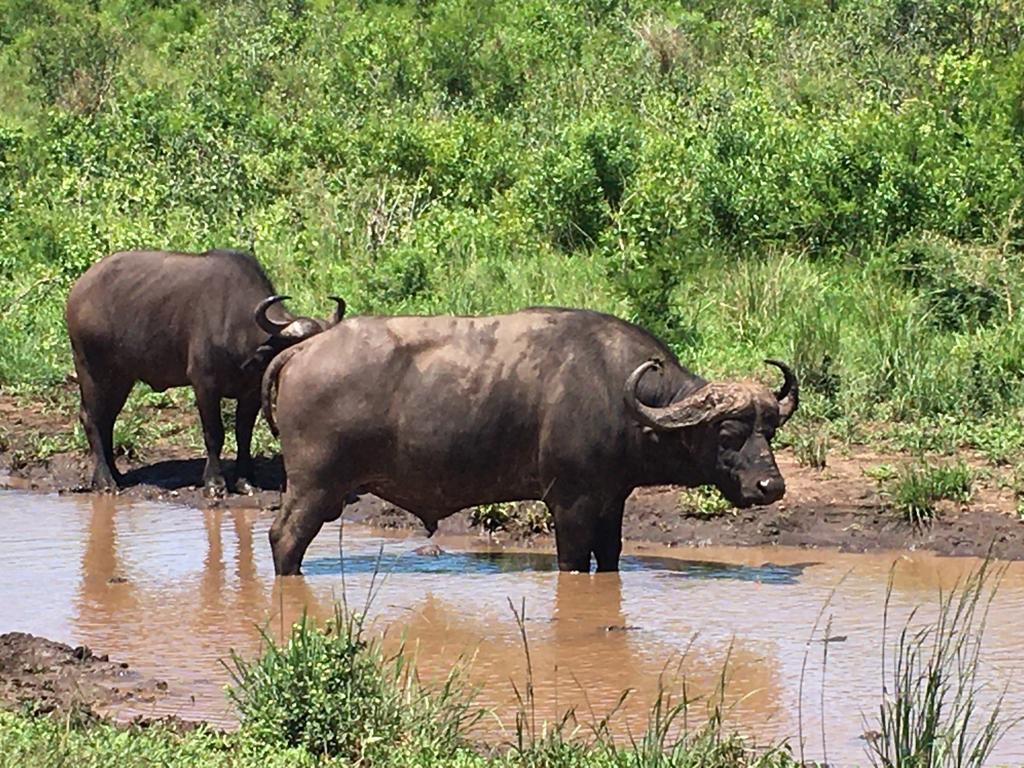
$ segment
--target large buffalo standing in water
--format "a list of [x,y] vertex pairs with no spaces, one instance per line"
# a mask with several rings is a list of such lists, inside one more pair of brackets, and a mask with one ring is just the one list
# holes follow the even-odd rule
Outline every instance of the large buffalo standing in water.
[[217,250],[199,254],[164,252],[118,252],[90,266],[70,290],[65,313],[82,400],[80,416],[95,462],[93,488],[115,491],[119,477],[113,457],[113,424],[135,382],[142,381],[158,391],[191,384],[195,392],[208,456],[202,478],[209,494],[221,494],[226,486],[220,462],[224,433],[220,409],[221,398],[238,399],[236,419],[238,491],[247,491],[252,480],[251,437],[260,402],[260,380],[266,365],[276,353],[338,323],[344,311],[344,302],[334,297],[338,307],[330,320],[295,318],[283,310],[266,275],[252,254]]
[[281,441],[289,485],[270,535],[277,574],[298,574],[305,550],[325,522],[339,518],[346,495],[362,488],[413,512],[432,533],[439,520],[464,507],[502,501],[541,499],[553,510],[559,569],[587,571],[593,554],[599,570],[617,570],[621,547],[621,526],[625,499],[635,487],[658,484],[716,485],[735,506],[773,503],[786,491],[769,443],[798,405],[798,384],[793,372],[776,360],[786,380],[777,394],[754,382],[708,382],[684,369],[661,341],[635,325],[596,312],[536,307],[514,314],[486,317],[357,317],[280,355],[268,368],[263,381],[263,412]]

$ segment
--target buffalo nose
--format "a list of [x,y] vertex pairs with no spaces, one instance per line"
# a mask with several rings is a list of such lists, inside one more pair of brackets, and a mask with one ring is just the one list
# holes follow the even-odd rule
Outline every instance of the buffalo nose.
[[758,490],[764,498],[773,501],[778,500],[784,494],[785,488],[784,482],[781,477],[778,478],[761,478],[756,484]]

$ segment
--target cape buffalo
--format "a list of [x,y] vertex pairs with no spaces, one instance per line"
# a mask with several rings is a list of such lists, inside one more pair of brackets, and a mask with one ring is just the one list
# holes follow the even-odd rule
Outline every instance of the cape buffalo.
[[340,322],[345,303],[333,296],[338,306],[330,321],[291,317],[278,303],[287,297],[275,296],[272,284],[254,257],[246,253],[216,250],[200,254],[146,251],[114,253],[91,266],[76,282],[69,293],[65,314],[81,396],[80,418],[96,463],[92,483],[97,490],[115,490],[119,478],[113,455],[113,424],[135,382],[142,381],[158,391],[191,384],[195,392],[208,456],[202,477],[208,493],[220,495],[226,488],[220,462],[224,433],[220,409],[220,398],[238,399],[236,426],[238,491],[246,492],[253,477],[250,451],[252,430],[259,411],[259,383],[268,362],[279,351]]
[[798,405],[798,383],[791,369],[775,360],[786,380],[777,394],[754,382],[708,382],[683,368],[664,344],[636,325],[593,311],[534,307],[514,314],[485,317],[356,317],[283,353],[269,365],[263,381],[263,410],[273,432],[279,434],[288,476],[287,493],[269,534],[277,574],[298,574],[305,550],[324,523],[340,517],[346,493],[363,488],[416,514],[432,534],[439,520],[465,507],[493,502],[540,499],[553,511],[559,569],[588,571],[593,552],[599,570],[617,570],[621,547],[621,525],[625,499],[635,487],[655,484],[716,485],[735,506],[773,503],[786,491],[769,443]]

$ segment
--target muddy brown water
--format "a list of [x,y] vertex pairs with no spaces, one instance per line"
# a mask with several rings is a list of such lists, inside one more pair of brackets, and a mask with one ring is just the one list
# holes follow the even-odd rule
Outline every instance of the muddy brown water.
[[[196,510],[165,503],[141,503],[106,497],[47,495],[0,491],[0,542],[7,566],[0,582],[0,632],[26,631],[73,644],[84,644],[169,683],[169,695],[160,702],[114,714],[175,714],[231,726],[235,719],[223,691],[230,678],[221,662],[232,648],[248,657],[258,652],[260,627],[276,637],[304,611],[325,618],[344,591],[350,603],[361,606],[375,578],[378,590],[370,609],[374,625],[394,648],[401,639],[416,655],[423,678],[439,679],[462,658],[470,681],[481,688],[475,700],[490,711],[482,726],[494,737],[514,724],[517,705],[513,683],[524,688],[526,662],[513,606],[525,606],[538,724],[574,706],[583,729],[612,712],[611,729],[621,740],[643,732],[648,708],[659,687],[698,698],[689,714],[697,723],[726,673],[724,704],[728,723],[759,742],[787,738],[796,752],[802,732],[807,757],[842,765],[867,763],[863,733],[873,727],[882,684],[881,655],[883,603],[890,569],[896,562],[891,614],[899,622],[917,605],[924,616],[934,613],[938,589],[948,589],[979,562],[914,553],[851,555],[818,550],[718,548],[660,550],[627,546],[621,574],[558,574],[551,553],[498,551],[481,538],[434,538],[443,551],[439,556],[413,552],[427,541],[423,535],[380,531],[348,522],[344,529],[344,561],[338,560],[338,525],[326,527],[305,556],[305,577],[275,581],[266,535],[272,515],[254,509]],[[982,699],[989,700],[1006,684],[1008,713],[1024,715],[1024,563],[1010,564],[991,608],[981,673]],[[994,763],[1024,762],[1024,730],[1017,729],[999,744]],[[833,638],[822,666],[825,634]],[[616,711],[622,691],[633,691]],[[822,625],[809,643],[819,613]]]

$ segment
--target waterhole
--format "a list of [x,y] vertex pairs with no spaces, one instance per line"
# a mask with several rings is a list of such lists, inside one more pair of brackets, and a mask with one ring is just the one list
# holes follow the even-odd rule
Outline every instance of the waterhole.
[[[709,702],[720,701],[728,725],[760,743],[787,738],[796,753],[802,737],[806,757],[838,765],[867,764],[864,734],[874,728],[882,690],[883,610],[889,572],[895,573],[889,620],[898,626],[918,605],[922,619],[934,614],[939,590],[947,590],[979,564],[977,560],[944,558],[914,552],[856,555],[817,550],[722,548],[626,548],[620,574],[559,574],[552,553],[502,551],[481,538],[433,537],[441,551],[415,552],[428,541],[423,535],[382,531],[350,523],[327,527],[307,552],[303,577],[275,581],[267,536],[272,515],[255,510],[196,510],[165,503],[137,503],[108,497],[59,496],[0,491],[0,539],[6,567],[0,582],[0,632],[30,632],[75,645],[85,644],[169,685],[167,698],[115,714],[175,714],[231,727],[236,721],[223,691],[230,678],[223,664],[232,649],[246,657],[258,653],[261,629],[277,639],[304,612],[323,619],[340,598],[361,610],[373,583],[376,591],[368,612],[391,648],[404,641],[425,680],[439,680],[460,662],[488,714],[480,725],[493,740],[510,739],[518,705],[514,687],[525,690],[526,661],[517,613],[525,618],[538,725],[573,708],[584,732],[606,717],[617,739],[642,734],[650,705],[660,689],[694,699],[689,718],[699,724]],[[990,610],[980,674],[982,703],[991,702],[1005,685],[1007,715],[1024,715],[1024,564],[1009,563]],[[1017,730],[1000,743],[993,760],[1002,763],[1024,761],[1024,732]]]

